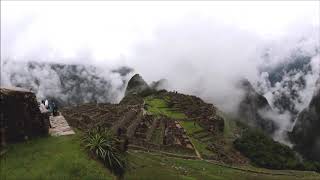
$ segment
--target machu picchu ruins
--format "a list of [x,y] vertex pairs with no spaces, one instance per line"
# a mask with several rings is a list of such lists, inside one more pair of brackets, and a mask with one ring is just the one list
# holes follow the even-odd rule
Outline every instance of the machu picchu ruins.
[[[101,103],[90,103],[73,106],[69,106],[61,109],[61,112],[72,127],[85,131],[98,127],[105,128],[110,130],[119,137],[128,137],[129,149],[136,149],[146,151],[155,151],[170,155],[193,159],[204,158],[230,164],[242,164],[248,161],[235,150],[231,149],[225,150],[226,142],[223,140],[213,140],[223,136],[224,129],[224,118],[217,113],[217,108],[212,104],[207,103],[195,96],[181,94],[175,91],[169,92],[165,90],[154,90],[147,85],[140,75],[136,75],[127,83],[129,84],[126,96],[121,100],[119,104]],[[194,143],[201,143],[206,153],[198,151]]]

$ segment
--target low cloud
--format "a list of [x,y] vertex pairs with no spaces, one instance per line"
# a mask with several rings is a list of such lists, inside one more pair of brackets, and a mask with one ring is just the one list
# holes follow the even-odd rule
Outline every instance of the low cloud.
[[[160,23],[147,27],[148,31],[138,31],[138,27],[121,32],[129,27],[125,21],[127,17],[118,12],[121,23],[107,15],[109,24],[104,24],[99,28],[102,22],[93,20],[87,17],[82,21],[76,20],[72,28],[68,21],[62,21],[66,18],[62,15],[49,17],[50,21],[35,15],[21,19],[20,23],[7,23],[5,28],[1,27],[1,44],[1,50],[6,55],[1,57],[1,85],[25,84],[35,89],[40,99],[51,94],[56,94],[67,99],[70,94],[64,92],[62,86],[68,87],[68,92],[82,96],[85,102],[96,98],[101,102],[118,102],[123,96],[123,89],[133,72],[123,76],[112,71],[122,66],[131,67],[149,83],[164,78],[168,80],[168,89],[199,96],[205,100],[214,104],[227,113],[235,113],[243,96],[242,90],[237,88],[236,84],[240,79],[247,78],[261,94],[265,96],[277,114],[265,114],[277,122],[283,131],[291,128],[293,113],[286,111],[282,111],[276,106],[275,101],[281,94],[290,94],[292,89],[297,90],[297,96],[288,96],[291,104],[293,103],[297,111],[301,111],[309,103],[315,87],[315,82],[319,75],[319,26],[301,22],[296,27],[304,27],[300,28],[288,29],[284,36],[274,36],[270,38],[244,28],[210,17],[198,15],[192,15],[182,18],[176,17],[169,23]],[[72,88],[76,85],[72,79],[67,82],[61,79],[60,75],[48,65],[40,66],[33,69],[26,68],[29,61],[52,63],[79,64],[93,67],[83,70],[79,69],[75,75],[87,79],[89,83],[82,83],[79,88]],[[304,71],[297,70],[283,73],[282,78],[274,84],[270,81],[270,70],[289,63],[295,59],[294,57],[307,57],[311,59],[308,64],[311,68]],[[104,88],[106,85],[108,94],[101,91],[98,97],[90,91],[93,87]],[[295,83],[289,88],[286,83],[295,81],[303,78],[305,85]],[[102,21],[100,14],[106,10],[98,8],[97,13],[93,12],[93,16]],[[96,58],[109,54],[113,54],[112,58]],[[74,20],[73,16],[68,16],[67,20]],[[121,55],[117,52],[121,50],[125,52]],[[167,22],[164,18],[158,22]],[[153,22],[152,17],[146,22]],[[140,19],[146,14],[141,13]],[[68,12],[66,7],[63,12]],[[115,26],[120,23],[120,28]],[[37,36],[38,31],[42,33]],[[98,77],[99,81],[93,78]],[[49,38],[50,42],[45,42]]]
[[38,99],[53,98],[63,105],[71,105],[89,102],[107,102],[116,103],[120,101],[124,94],[125,86],[128,78],[131,76],[132,70],[124,67],[122,67],[122,73],[120,69],[112,69],[103,66],[98,67],[90,65],[53,63],[35,62],[33,61],[29,62],[5,60],[1,62],[2,71],[1,72],[1,86],[19,86],[35,92]]

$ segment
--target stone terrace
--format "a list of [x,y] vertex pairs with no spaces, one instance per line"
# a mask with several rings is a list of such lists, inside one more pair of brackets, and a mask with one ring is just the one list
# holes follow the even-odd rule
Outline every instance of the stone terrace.
[[187,95],[182,94],[173,92],[165,92],[158,95],[163,97],[163,99],[167,99],[164,97],[167,97],[171,100],[168,102],[169,107],[176,109],[181,112],[182,112],[187,115],[188,119],[189,120],[196,121],[200,124],[199,125],[211,132],[214,133],[222,132],[224,127],[224,123],[223,119],[219,116],[217,114],[217,109],[214,105],[206,103],[202,100],[199,98],[195,96]]
[[109,128],[114,133],[118,135],[126,135],[129,139],[129,143],[149,149],[159,150],[173,152],[177,149],[180,149],[180,152],[185,152],[188,154],[194,154],[194,149],[184,130],[177,121],[163,117],[158,117],[151,115],[144,114],[144,102],[142,98],[135,97],[131,98],[126,97],[120,104],[96,104],[92,103],[83,105],[65,108],[61,110],[62,113],[71,126],[83,130],[87,130],[99,126]]

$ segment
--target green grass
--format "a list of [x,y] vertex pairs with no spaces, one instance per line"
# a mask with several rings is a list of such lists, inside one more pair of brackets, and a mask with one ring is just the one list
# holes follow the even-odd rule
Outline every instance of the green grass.
[[147,111],[155,115],[162,115],[175,119],[183,119],[188,117],[183,113],[179,112],[172,108],[169,108],[165,100],[153,97],[154,96],[149,96],[145,98],[145,101],[147,105]]
[[235,133],[239,127],[237,127],[236,122],[236,120],[230,117],[226,114],[218,110],[217,112],[217,116],[218,115],[224,119],[224,137],[230,141],[233,141],[235,138]]
[[208,144],[207,146],[207,144],[200,141],[192,137],[190,137],[190,139],[195,147],[201,155],[207,156],[211,156],[214,155],[214,152],[211,151],[207,149]]
[[[190,180],[209,179],[216,180],[227,180],[231,179],[244,180],[252,179],[253,180],[257,179],[262,180],[272,180],[281,179],[285,180],[306,179],[318,179],[320,178],[319,174],[317,174],[310,172],[286,171],[277,171],[275,173],[285,173],[289,175],[276,175],[274,174],[270,175],[248,172],[220,166],[201,160],[188,160],[176,158],[172,158],[161,155],[154,154],[150,154],[143,152],[137,152],[131,151],[129,155],[129,160],[131,163],[131,168],[127,172],[124,179],[133,180],[142,180],[151,179],[156,180],[160,179],[173,180],[177,179]],[[275,171],[266,171],[266,172],[270,173],[274,173]],[[262,168],[259,172],[265,172]]]
[[80,139],[76,134],[71,136],[47,137],[39,138],[20,143],[9,145],[7,153],[1,157],[1,179],[113,179],[114,177],[103,165],[96,161],[91,159],[84,150],[80,147]]
[[191,135],[192,134],[198,131],[200,131],[204,130],[198,123],[194,123],[194,121],[179,121],[179,122],[184,129],[186,129],[187,133]]
[[198,132],[196,131],[201,131],[205,130],[196,123],[195,122],[195,125],[193,121],[180,121],[181,126],[186,130],[187,134],[195,147],[201,155],[204,155],[209,156],[214,154],[213,152],[207,149],[206,150],[207,144],[202,142],[198,140],[194,137],[193,138],[193,133]]
[[[87,153],[83,151],[80,145],[80,138],[76,135],[72,136],[52,137],[40,138],[21,143],[9,145],[7,153],[1,157],[1,179],[54,179],[88,179],[92,180],[99,179],[115,179],[103,165],[88,157]],[[188,160],[176,158],[172,158],[157,154],[151,154],[139,151],[130,151],[128,156],[129,166],[124,179],[129,180],[145,180],[150,179],[154,180],[161,179],[171,180],[180,179],[188,180],[199,179],[235,179],[239,180],[246,179],[255,179],[270,180],[281,179],[285,180],[306,179],[320,179],[319,174],[310,172],[294,171],[276,171],[257,168],[250,169],[263,173],[285,173],[289,175],[268,175],[237,170],[230,168],[217,165],[201,160]]]

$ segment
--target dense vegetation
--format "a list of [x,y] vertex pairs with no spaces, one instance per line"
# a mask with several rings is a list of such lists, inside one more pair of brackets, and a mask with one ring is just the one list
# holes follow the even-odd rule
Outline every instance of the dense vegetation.
[[273,140],[260,131],[247,130],[243,132],[241,137],[234,141],[234,145],[236,149],[237,149],[250,159],[253,163],[259,166],[272,169],[287,169],[306,170],[319,171],[320,169],[319,163],[311,162],[301,162],[298,158],[294,151],[288,147]]

